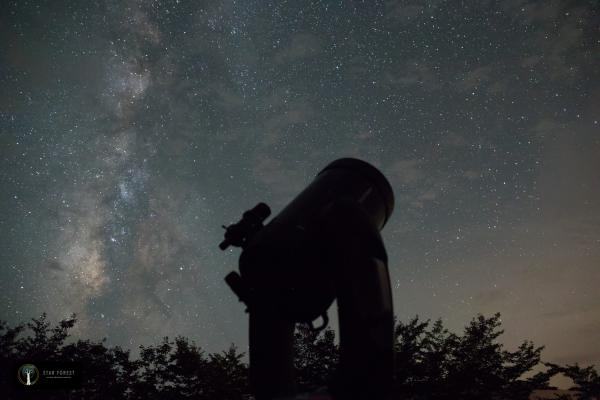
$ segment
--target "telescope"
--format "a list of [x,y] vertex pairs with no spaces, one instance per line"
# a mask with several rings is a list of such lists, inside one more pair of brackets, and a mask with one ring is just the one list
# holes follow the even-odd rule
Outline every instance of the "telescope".
[[[380,233],[394,209],[394,196],[390,184],[380,171],[366,162],[352,158],[341,158],[327,165],[306,188],[270,221],[263,224],[272,212],[266,204],[260,203],[244,213],[240,221],[225,228],[225,240],[219,245],[223,251],[229,246],[240,247],[239,272],[230,272],[224,280],[246,306],[249,317],[249,374],[251,389],[257,400],[293,399],[296,393],[293,363],[293,336],[296,323],[306,323],[316,330],[323,329],[328,322],[327,309],[337,300],[339,325],[340,361],[333,380],[328,389],[335,400],[384,399],[390,391],[394,373],[393,332],[394,326],[392,300],[386,252]],[[319,328],[312,325],[320,316],[323,321]]]

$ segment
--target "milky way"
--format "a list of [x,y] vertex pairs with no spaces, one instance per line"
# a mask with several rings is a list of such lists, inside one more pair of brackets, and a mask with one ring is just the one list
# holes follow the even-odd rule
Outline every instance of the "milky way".
[[230,223],[259,201],[266,201],[276,213],[329,162],[344,155],[361,158],[380,168],[394,186],[397,210],[383,232],[388,250],[396,314],[403,320],[417,314],[425,318],[441,318],[455,331],[478,313],[502,312],[507,347],[526,339],[546,345],[546,361],[599,363],[600,299],[596,289],[600,281],[600,56],[599,11],[597,2],[474,2],[457,8],[455,2],[311,2],[267,3],[251,1],[155,2],[4,2],[0,16],[1,233],[1,318],[16,323],[46,312],[53,321],[77,313],[76,337],[101,338],[132,349],[165,336],[186,335],[211,352],[222,349],[232,342],[246,349],[247,315],[221,279],[237,265],[237,250],[220,252],[221,225]]

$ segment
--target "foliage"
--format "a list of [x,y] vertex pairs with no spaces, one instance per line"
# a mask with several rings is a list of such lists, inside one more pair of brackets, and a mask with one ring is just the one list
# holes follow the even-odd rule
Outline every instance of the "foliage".
[[[44,393],[44,399],[162,399],[237,400],[250,399],[248,381],[248,367],[235,345],[220,353],[206,354],[198,345],[179,335],[172,342],[167,336],[155,346],[141,346],[139,359],[131,359],[129,350],[106,346],[104,341],[81,340],[66,344],[69,332],[76,322],[75,316],[60,322],[52,328],[45,314],[39,318],[12,328],[0,320],[0,369],[3,373],[0,385],[4,399],[23,398],[11,383],[12,378],[4,372],[11,371],[13,360],[36,359],[76,362],[84,369],[85,382],[79,389]],[[417,400],[476,399],[527,399],[532,390],[548,387],[548,379],[557,372],[573,378],[582,400],[600,398],[600,378],[593,366],[584,368],[577,365],[560,366],[555,364],[546,364],[548,370],[523,379],[540,361],[542,348],[526,340],[514,351],[506,351],[498,341],[502,332],[500,314],[487,318],[480,316],[473,319],[461,335],[449,332],[439,320],[432,323],[414,318],[406,323],[396,322],[395,334],[396,381],[392,398]],[[327,385],[337,365],[339,349],[335,342],[335,332],[328,328],[318,334],[300,325],[295,334],[295,364],[299,389],[303,392],[316,390]]]
[[584,368],[579,366],[578,364],[562,366],[550,363],[546,363],[552,373],[555,374],[560,373],[572,379],[575,385],[575,386],[570,389],[578,392],[578,400],[596,400],[600,399],[600,376],[593,366],[589,366]]
[[[107,347],[103,341],[80,340],[65,345],[69,330],[76,322],[75,317],[62,321],[52,329],[44,313],[40,318],[11,329],[5,322],[0,321],[0,370],[2,374],[1,389],[8,399],[23,398],[24,393],[12,384],[15,360],[34,360],[74,362],[83,369],[81,374],[85,380],[79,389],[43,392],[44,398],[53,399],[125,399],[130,400],[159,399],[240,400],[247,398],[247,365],[242,361],[243,355],[232,345],[225,353],[205,355],[199,347],[180,336],[171,342],[167,336],[156,346],[141,346],[139,359],[131,360],[129,351],[117,347]],[[19,337],[26,327],[30,329],[31,335]]]
[[405,324],[398,322],[395,329],[396,344],[396,392],[405,398],[421,399],[528,399],[532,390],[548,387],[548,381],[551,376],[550,372],[539,373],[527,379],[521,378],[524,374],[540,363],[540,357],[543,347],[535,347],[532,342],[524,341],[515,352],[506,351],[497,340],[502,333],[500,315],[496,314],[490,318],[479,316],[471,321],[464,331],[463,337],[449,332],[443,326],[442,321],[438,320],[430,326],[430,321],[422,322],[416,317]]
[[335,333],[332,329],[327,328],[320,332],[314,332],[305,325],[298,325],[295,335],[295,351],[294,366],[297,372],[297,382],[299,391],[304,392],[311,391],[326,386],[332,378],[338,362],[339,349],[335,342]]

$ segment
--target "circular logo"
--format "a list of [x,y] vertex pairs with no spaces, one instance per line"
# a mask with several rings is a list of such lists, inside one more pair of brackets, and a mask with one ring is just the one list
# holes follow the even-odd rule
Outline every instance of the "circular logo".
[[39,378],[39,370],[35,365],[31,364],[23,364],[18,370],[17,376],[20,383],[26,386],[30,386],[35,384]]

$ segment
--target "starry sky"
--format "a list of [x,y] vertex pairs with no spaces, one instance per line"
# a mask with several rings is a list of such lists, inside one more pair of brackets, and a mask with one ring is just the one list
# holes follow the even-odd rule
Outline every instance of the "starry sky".
[[76,312],[75,338],[107,338],[109,344],[134,349],[181,333],[209,351],[220,351],[232,343],[247,349],[247,315],[222,278],[237,266],[238,249],[219,250],[224,225],[237,221],[243,211],[264,200],[277,214],[328,162],[341,157],[358,157],[375,165],[387,176],[395,191],[396,210],[382,233],[389,253],[395,312],[402,321],[415,315],[442,320],[456,332],[478,313],[503,313],[504,343],[512,348],[525,338],[546,346],[544,359],[555,362],[600,363],[600,68],[600,7],[597,1],[345,1],[18,1],[3,1],[0,10],[0,318],[14,324],[47,312],[52,322]]

